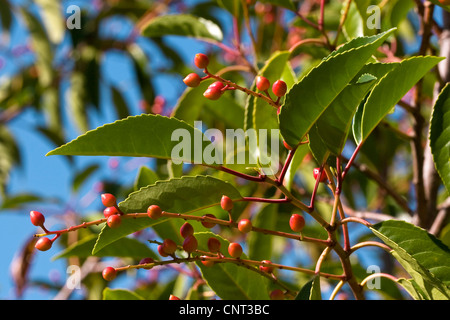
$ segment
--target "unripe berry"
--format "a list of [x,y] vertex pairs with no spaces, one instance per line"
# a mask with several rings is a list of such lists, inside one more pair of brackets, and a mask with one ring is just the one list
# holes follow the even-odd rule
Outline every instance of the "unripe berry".
[[273,290],[270,294],[270,299],[273,300],[284,300],[284,295],[283,291],[279,289],[277,289]]
[[222,91],[216,87],[211,87],[213,88],[208,87],[208,88],[203,94],[204,97],[210,100],[218,100],[221,96],[222,95]]
[[200,76],[194,73],[189,73],[183,80],[183,81],[187,86],[192,87],[196,87],[200,84],[201,80]]
[[233,206],[233,201],[229,197],[224,195],[221,199],[221,206],[223,210],[228,211],[232,210]]
[[117,272],[115,268],[111,267],[106,267],[102,272],[102,274],[103,278],[107,281],[111,281],[115,279],[117,275]]
[[38,240],[35,245],[35,248],[41,251],[45,251],[49,250],[52,246],[52,242],[49,238],[43,237]]
[[198,242],[194,235],[188,235],[190,236],[186,237],[183,243],[183,248],[185,252],[191,253],[198,249]]
[[177,245],[176,244],[173,240],[169,239],[165,239],[163,242],[162,247],[163,252],[169,255],[170,255],[174,254],[177,249]]
[[244,232],[242,233],[247,233],[251,231],[252,229],[252,224],[250,220],[248,219],[243,219],[239,221],[238,226],[239,231]]
[[210,237],[207,243],[209,251],[213,253],[217,253],[219,252],[221,247],[221,243],[218,239],[214,237]]
[[187,222],[186,222],[181,226],[180,231],[180,233],[183,238],[187,238],[189,236],[194,234],[194,230],[191,224]]
[[298,214],[292,214],[289,221],[290,228],[295,232],[301,232],[303,229],[305,225],[305,220],[303,216]]
[[112,207],[116,205],[116,197],[114,195],[107,193],[101,195],[101,200],[104,206],[107,207]]
[[270,81],[265,77],[262,76],[258,76],[256,79],[256,85],[257,89],[261,91],[265,91],[269,89],[270,85]]
[[243,251],[243,250],[240,244],[238,243],[230,243],[228,248],[228,252],[230,256],[234,258],[238,258],[242,255]]
[[178,296],[170,295],[169,298],[169,300],[180,300],[180,298],[176,297]]
[[[215,262],[211,260],[202,260],[201,263],[206,267],[211,267],[215,265]],[[205,256],[201,256],[201,258],[207,257]]]
[[[206,228],[213,228],[216,224],[212,222],[205,221],[201,221],[201,224]],[[207,214],[202,217],[204,217],[217,218],[212,214]]]
[[194,63],[198,68],[203,69],[207,68],[207,67],[209,64],[209,59],[205,54],[199,53],[195,55],[194,59]]
[[272,89],[273,93],[278,97],[281,97],[285,95],[287,91],[287,86],[285,82],[281,80],[278,80],[273,84]]
[[272,273],[274,269],[272,266],[268,266],[271,264],[271,261],[267,260],[263,260],[262,263],[264,263],[264,265],[260,265],[259,268],[260,271],[268,273]]
[[[323,170],[320,176],[320,178],[319,182],[325,182],[327,178],[326,174],[327,173]],[[315,168],[313,171],[313,175],[315,180],[317,180],[320,172],[320,168]]]
[[36,226],[43,226],[44,222],[45,222],[45,218],[43,214],[37,211],[31,211],[30,214],[30,219],[32,224]]
[[103,212],[105,217],[105,218],[109,218],[111,216],[119,213],[116,207],[108,207],[106,208],[105,208]]
[[109,227],[115,229],[113,228],[118,228],[121,224],[121,219],[120,215],[115,214],[110,216],[109,216],[107,220],[107,223]]
[[159,206],[155,205],[150,205],[147,210],[147,214],[151,219],[155,219],[155,220],[161,217],[162,213],[162,209]]
[[157,250],[159,254],[163,257],[168,257],[168,254],[165,253],[163,249],[163,245],[161,244],[162,245],[158,245]]

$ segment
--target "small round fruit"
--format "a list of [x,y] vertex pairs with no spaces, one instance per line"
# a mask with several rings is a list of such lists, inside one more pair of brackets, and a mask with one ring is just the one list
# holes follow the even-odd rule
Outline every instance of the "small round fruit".
[[119,213],[116,207],[109,207],[105,208],[103,212],[105,217],[105,218],[109,218],[110,216],[115,215]]
[[269,89],[270,85],[270,81],[265,77],[262,76],[258,76],[256,79],[256,85],[257,89],[261,91],[265,91]]
[[220,252],[221,244],[221,243],[218,239],[214,237],[210,237],[207,243],[209,251],[213,253],[217,253]]
[[116,215],[112,215],[107,219],[107,223],[109,227],[115,229],[113,228],[118,228],[121,224],[121,219],[120,215],[114,214]]
[[177,249],[177,245],[176,244],[173,240],[169,239],[165,239],[163,242],[162,247],[163,252],[169,255],[170,255],[174,254]]
[[208,88],[215,88],[221,90],[223,88],[224,88],[225,85],[220,81],[215,81],[215,82],[208,86]]
[[205,54],[199,53],[195,55],[194,59],[194,63],[197,67],[201,69],[205,69],[209,64],[209,59]]
[[191,253],[198,249],[198,242],[194,235],[188,235],[190,236],[186,237],[182,245],[185,252]]
[[263,265],[260,265],[259,268],[260,271],[268,273],[273,273],[274,268],[272,267],[274,266],[270,266],[271,262],[272,261],[266,260],[264,260],[262,261]]
[[228,252],[230,256],[234,258],[238,258],[242,255],[243,251],[243,250],[240,244],[238,243],[230,243],[228,248]]
[[298,214],[292,214],[289,221],[290,228],[295,232],[301,232],[303,229],[305,225],[305,220],[303,216]]
[[204,97],[210,100],[217,100],[221,97],[222,93],[222,91],[216,87],[209,87],[203,94]]
[[145,264],[149,264],[154,262],[154,259],[149,257],[145,258],[144,258],[140,260],[139,265]]
[[[201,263],[206,267],[211,267],[215,265],[215,262],[212,260],[201,260]],[[199,258],[206,258],[206,256],[202,256]]]
[[221,206],[223,210],[228,211],[232,210],[233,206],[233,201],[228,196],[224,195],[221,199]]
[[35,245],[35,248],[41,251],[45,251],[49,250],[52,246],[52,242],[49,238],[43,237],[38,240]]
[[147,214],[150,218],[155,220],[161,217],[162,213],[162,209],[159,206],[155,205],[150,205],[147,210]]
[[107,267],[103,269],[102,274],[103,278],[107,281],[111,281],[115,279],[117,275],[117,272],[115,268],[111,267]]
[[[314,168],[313,171],[313,175],[315,180],[317,180],[320,172],[320,168]],[[320,178],[319,182],[325,182],[327,178],[326,174],[327,173],[323,170],[320,176]]]
[[[213,228],[216,224],[212,222],[206,221],[201,221],[201,224],[206,228]],[[207,214],[202,217],[216,218],[213,214]]]
[[159,254],[163,257],[168,257],[168,254],[165,253],[163,249],[163,245],[161,244],[162,245],[158,245],[157,250]]
[[273,84],[272,89],[273,93],[278,97],[281,97],[285,95],[287,91],[287,86],[285,82],[281,80],[278,80]]
[[273,300],[284,300],[284,295],[283,291],[279,289],[277,289],[273,290],[270,294],[270,299]]
[[200,76],[194,73],[189,73],[183,80],[183,81],[187,86],[192,87],[196,87],[200,84],[201,80]]
[[36,226],[41,226],[44,224],[45,220],[45,218],[43,214],[37,211],[31,211],[30,214],[30,219],[32,224]]
[[116,205],[117,204],[116,200],[117,201],[115,196],[111,194],[107,193],[101,195],[101,200],[104,206],[107,207],[111,207]]
[[180,231],[180,235],[184,238],[185,238],[189,236],[194,234],[194,229],[190,223],[186,222],[181,226]]
[[169,298],[169,300],[182,300],[176,296],[172,295],[170,295]]
[[250,220],[248,219],[243,219],[239,221],[238,226],[239,231],[244,232],[242,233],[247,233],[251,231],[252,229],[252,224]]

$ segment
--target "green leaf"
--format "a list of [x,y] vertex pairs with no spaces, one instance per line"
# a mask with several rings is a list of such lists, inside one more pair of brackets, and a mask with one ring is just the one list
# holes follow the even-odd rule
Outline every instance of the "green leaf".
[[142,35],[146,37],[160,37],[170,35],[174,35],[198,38],[204,38],[218,41],[222,41],[223,37],[221,29],[213,22],[200,17],[196,17],[188,14],[173,14],[169,15],[165,15],[154,18],[148,24],[142,28]]
[[129,290],[123,289],[113,289],[106,287],[103,291],[103,300],[145,300],[143,297]]
[[393,70],[385,75],[374,88],[364,104],[361,121],[361,136],[357,141],[358,144],[364,141],[381,121],[395,106],[402,97],[428,72],[444,58],[426,56],[417,56],[403,61]]
[[[205,209],[212,208],[220,205],[221,196],[226,195],[235,200],[243,198],[239,192],[230,183],[208,176],[202,176],[190,177],[186,176],[165,181],[158,181],[153,185],[141,189],[130,194],[127,199],[119,203],[119,208],[125,213],[145,213],[150,205],[159,205],[161,209],[167,212],[176,213],[195,214],[200,215],[200,210]],[[94,254],[109,244],[137,231],[165,222],[169,218],[163,217],[157,220],[153,220],[145,217],[136,219],[122,219],[122,223],[118,229],[112,229],[105,225],[100,233],[92,253]],[[231,210],[233,219],[237,219],[235,210]]]
[[113,102],[116,109],[117,117],[120,119],[128,117],[130,115],[126,100],[122,93],[117,88],[111,87],[112,95]]
[[315,276],[303,286],[295,298],[295,300],[322,300],[320,285],[320,277],[316,276]]
[[142,166],[139,170],[139,171],[134,184],[134,190],[136,191],[143,187],[145,187],[153,184],[157,182],[159,179],[158,175],[152,170],[146,166]]
[[[197,263],[201,271],[203,277],[212,290],[223,300],[265,300],[269,299],[268,286],[269,280],[258,273],[250,270],[245,267],[232,263],[218,263],[211,267],[205,267],[201,262]],[[221,243],[221,252],[225,257],[230,257],[227,251],[229,241],[211,232],[194,233],[198,241],[198,250],[208,251],[207,242],[210,237],[218,239]],[[246,257],[244,253],[241,257],[245,259]]]
[[[170,159],[185,162],[198,163],[202,163],[202,151],[210,142],[203,141],[203,136],[201,132],[184,122],[174,118],[169,118],[158,115],[143,114],[138,116],[133,116],[110,123],[90,131],[70,142],[60,147],[49,152],[47,155],[74,155],[97,156],[119,156],[142,157],[152,157],[164,159]],[[188,146],[181,155],[178,152],[172,156],[172,150],[180,144]],[[180,132],[181,139],[177,136],[172,140],[173,133]]]
[[80,132],[85,133],[89,128],[89,124],[87,116],[86,107],[87,103],[86,88],[86,77],[82,72],[76,71],[70,77],[70,86],[67,90],[65,101],[68,105],[70,112],[71,116],[71,120],[76,126]]
[[49,39],[55,44],[59,43],[63,40],[66,27],[65,20],[63,19],[62,10],[63,10],[60,2],[51,0],[37,0],[35,1],[40,7],[42,20],[48,35]]
[[296,8],[292,0],[263,0],[260,2],[267,3],[277,6],[283,7],[292,11],[296,11]]
[[[272,251],[273,237],[259,232],[250,232],[247,239],[248,245],[248,254],[250,259],[255,260],[269,260],[272,255]],[[258,213],[252,218],[253,224],[255,227],[267,229],[271,230],[275,230],[276,228],[278,212],[278,205],[273,205],[269,204],[262,207]]]
[[375,51],[394,30],[393,29],[379,35],[371,37],[357,38],[347,43],[331,54],[318,65],[309,72],[303,79],[292,87],[288,92],[283,106],[279,115],[279,120],[281,133],[285,141],[291,145],[296,145],[305,136],[316,121],[330,104],[356,75]]
[[429,136],[431,149],[436,168],[449,194],[450,194],[450,84],[447,84],[442,90],[434,106],[432,114]]
[[[138,259],[145,257],[150,257],[155,259],[159,258],[154,252],[143,243],[136,239],[124,237],[96,252],[94,256],[101,257],[124,257]],[[79,241],[73,244],[52,258],[53,260],[72,257],[86,258],[92,255],[92,250],[94,247],[98,235],[94,234],[88,237],[85,237]]]
[[82,184],[97,171],[100,167],[98,164],[93,164],[88,166],[83,170],[77,173],[74,177],[72,183],[72,191],[77,192]]
[[392,254],[412,277],[415,282],[421,289],[425,293],[431,298],[438,299],[450,299],[450,250],[439,240],[425,230],[403,221],[397,220],[387,220],[374,225],[370,228],[375,235],[392,248]]

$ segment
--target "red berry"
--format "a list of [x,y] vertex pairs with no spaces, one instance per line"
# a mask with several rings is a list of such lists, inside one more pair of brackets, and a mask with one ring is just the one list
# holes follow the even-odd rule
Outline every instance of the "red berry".
[[36,226],[43,226],[44,222],[45,222],[45,218],[43,214],[37,211],[31,211],[30,214],[30,219],[32,224]]
[[[215,262],[212,260],[202,260],[201,263],[206,267],[211,267],[215,265]],[[204,258],[207,256],[202,256],[199,258]]]
[[216,87],[212,87],[212,88],[209,87],[203,94],[204,97],[211,100],[217,100],[221,97],[222,93],[222,91]]
[[162,213],[162,209],[158,206],[156,205],[152,205],[148,207],[147,212],[148,216],[152,219],[156,219],[155,220],[161,217]]
[[109,218],[111,216],[119,213],[116,207],[108,207],[106,208],[105,208],[103,212],[105,217],[105,218]]
[[205,69],[209,64],[209,59],[205,54],[199,53],[195,55],[194,59],[194,63],[197,67],[201,69]]
[[270,299],[273,300],[284,300],[284,295],[283,291],[279,289],[277,289],[273,290],[270,294]]
[[265,77],[262,76],[258,76],[256,79],[256,85],[257,89],[261,91],[265,91],[269,89],[270,85],[270,81]]
[[290,150],[294,149],[289,145],[288,145],[286,141],[283,140],[283,145],[284,145],[286,149]]
[[220,89],[224,88],[225,85],[220,81],[217,81],[208,86],[208,88],[215,88],[220,90]]
[[260,271],[268,273],[272,273],[274,269],[272,266],[269,266],[271,263],[272,262],[268,260],[264,260],[261,262],[265,265],[260,265],[259,268]]
[[41,251],[45,251],[49,250],[52,246],[52,242],[49,238],[43,237],[38,240],[35,245],[35,248]]
[[194,73],[189,73],[183,80],[183,81],[187,86],[192,87],[196,87],[200,84],[201,80],[200,76]]
[[[216,224],[212,222],[205,221],[201,221],[201,224],[206,228],[213,228]],[[207,214],[202,217],[204,217],[217,218],[212,214]]]
[[303,216],[298,214],[292,214],[289,221],[290,228],[295,232],[301,232],[305,225],[305,220]]
[[121,224],[121,219],[120,215],[115,214],[108,217],[107,222],[107,223],[110,228],[118,228]]
[[115,279],[117,275],[117,272],[115,268],[111,267],[106,267],[102,272],[102,274],[103,278],[107,281],[111,281]]
[[273,84],[272,89],[273,93],[278,97],[281,97],[285,95],[287,91],[287,86],[285,82],[281,80],[278,80]]
[[194,230],[191,224],[187,222],[185,222],[181,227],[180,229],[180,233],[183,238],[187,238],[188,236],[193,235],[194,231]]
[[228,248],[228,252],[230,256],[234,258],[238,258],[242,255],[243,251],[243,250],[240,244],[238,243],[230,243]]
[[107,207],[111,207],[116,205],[116,197],[114,195],[107,193],[101,195],[101,200],[104,206]]
[[183,248],[185,252],[191,253],[198,249],[198,242],[194,235],[188,235],[190,236],[186,237],[183,243]]
[[169,255],[165,253],[163,249],[163,245],[161,244],[162,245],[158,245],[157,250],[159,254],[163,257],[167,257]]
[[238,228],[241,232],[246,233],[250,232],[252,229],[252,224],[250,220],[248,219],[241,219],[238,224]]
[[228,211],[232,210],[233,206],[233,201],[229,197],[224,195],[221,199],[221,206],[223,210]]
[[180,300],[180,298],[176,297],[178,296],[170,295],[169,298],[169,300]]
[[174,254],[177,249],[177,245],[176,244],[173,240],[169,239],[165,239],[163,242],[162,247],[163,252],[169,255],[170,255]]
[[217,238],[211,237],[210,236],[207,243],[209,251],[213,253],[217,253],[219,252],[221,247],[221,243]]
[[[325,182],[327,178],[326,174],[327,173],[323,170],[320,176],[320,178],[319,182]],[[315,180],[317,180],[320,172],[320,168],[315,168],[313,171],[313,175]]]

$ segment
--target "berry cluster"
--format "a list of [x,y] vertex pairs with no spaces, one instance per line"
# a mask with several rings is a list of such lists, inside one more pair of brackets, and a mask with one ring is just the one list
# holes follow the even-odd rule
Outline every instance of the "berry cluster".
[[272,86],[272,92],[277,97],[277,101],[272,99],[268,90],[270,87],[270,82],[266,77],[260,76],[256,76],[256,86],[258,90],[264,93],[264,95],[246,88],[244,88],[234,83],[219,76],[212,74],[208,71],[209,60],[208,56],[202,53],[197,53],[194,58],[194,62],[195,66],[203,70],[206,76],[202,77],[195,73],[189,73],[182,81],[189,87],[198,87],[202,81],[211,78],[218,80],[208,86],[203,95],[208,99],[215,100],[220,98],[225,91],[230,90],[241,90],[248,94],[251,94],[257,97],[262,98],[277,108],[278,112],[280,111],[280,99],[287,93],[287,84],[282,80],[276,80]]

